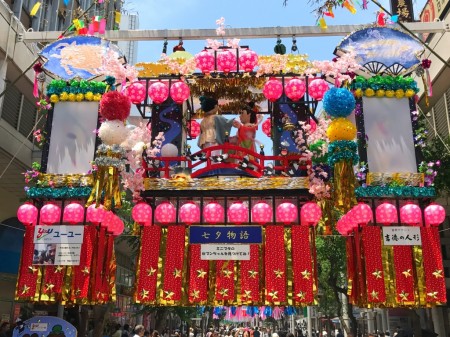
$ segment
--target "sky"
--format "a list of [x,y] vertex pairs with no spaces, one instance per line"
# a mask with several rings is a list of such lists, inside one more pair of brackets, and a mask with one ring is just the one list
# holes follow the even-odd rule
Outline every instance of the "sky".
[[[209,0],[126,0],[124,7],[128,12],[139,12],[139,29],[217,29],[216,20],[222,17],[225,19],[225,28],[311,26],[317,25],[316,16],[313,12],[314,7],[306,0],[288,0],[287,6],[283,6],[283,0],[223,0],[219,1]],[[307,54],[310,60],[328,60],[334,58],[333,51],[343,37],[331,37],[297,38],[298,53]],[[335,18],[326,18],[327,26],[346,24],[369,24],[375,22],[376,14],[379,8],[369,0],[369,6],[367,10],[363,10],[357,5],[357,14],[351,14],[348,10],[341,8],[334,10]],[[163,41],[154,42],[140,41],[138,47],[138,62],[157,62],[162,54]],[[276,43],[276,35],[270,39],[241,40],[240,45],[248,46],[259,55],[269,55],[274,54],[273,49]],[[187,51],[195,55],[205,47],[206,41],[184,41],[184,46]],[[266,154],[272,154],[271,142],[269,138],[263,134],[260,128],[256,136],[257,140],[264,144]],[[414,0],[414,11],[416,18],[420,15],[426,0]],[[289,52],[292,45],[292,38],[282,40]],[[167,51],[169,55],[178,41],[169,41]],[[380,0],[381,4],[390,11],[389,0]],[[196,141],[190,141],[193,152],[197,151]]]
[[[208,0],[126,0],[124,8],[130,12],[139,12],[140,29],[213,29],[217,28],[215,21],[221,17],[225,18],[225,25],[231,28],[291,26],[309,26],[316,25],[316,15],[311,11],[315,8],[306,0],[288,0],[287,6],[283,6],[283,0],[224,0],[220,1]],[[333,52],[336,45],[341,41],[342,37],[317,37],[313,38],[297,38],[297,45],[300,53],[309,55],[310,60],[322,60],[334,58]],[[375,21],[378,7],[369,0],[369,9],[364,11],[359,8],[356,14],[351,14],[348,10],[341,8],[335,9],[335,19],[327,18],[327,25],[352,24],[368,24]],[[162,52],[163,42],[148,42],[140,41],[138,48],[138,62],[153,62],[158,60]],[[247,45],[259,54],[266,55],[273,54],[273,49],[276,42],[276,36],[272,39],[241,40],[240,45]],[[184,41],[184,46],[186,50],[193,54],[200,52],[205,45],[206,41]],[[420,13],[426,0],[414,0],[416,18]],[[284,39],[283,42],[289,51],[292,44],[292,39]],[[178,41],[169,41],[168,52],[169,54]],[[390,9],[388,0],[381,0],[380,3]]]

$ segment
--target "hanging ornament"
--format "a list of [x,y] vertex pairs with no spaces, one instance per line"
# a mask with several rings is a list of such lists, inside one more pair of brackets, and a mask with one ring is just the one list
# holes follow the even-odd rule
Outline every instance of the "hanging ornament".
[[297,78],[291,78],[285,86],[284,89],[287,97],[291,99],[292,101],[296,102],[300,100],[304,95],[306,91],[306,87],[305,82]]
[[257,53],[249,49],[245,51],[239,56],[239,64],[240,68],[244,70],[245,72],[249,72],[253,71],[254,67],[257,66],[258,62],[258,57]]
[[159,81],[151,84],[148,89],[148,94],[154,104],[161,104],[165,101],[166,101],[169,96],[169,89],[167,85],[161,81]]
[[184,82],[180,80],[172,84],[170,90],[170,95],[173,100],[178,104],[181,104],[189,98],[190,94],[190,90],[188,85]]
[[226,74],[236,69],[236,55],[232,52],[229,50],[223,50],[225,51],[218,52],[217,59],[217,66],[220,71],[222,71]]
[[203,50],[195,56],[196,63],[196,67],[203,73],[205,74],[209,74],[210,72],[214,71],[215,65],[215,59],[214,55],[206,50]]
[[283,87],[281,81],[275,78],[270,78],[265,84],[263,89],[263,93],[266,98],[271,102],[274,102],[278,100],[281,96],[283,92]]

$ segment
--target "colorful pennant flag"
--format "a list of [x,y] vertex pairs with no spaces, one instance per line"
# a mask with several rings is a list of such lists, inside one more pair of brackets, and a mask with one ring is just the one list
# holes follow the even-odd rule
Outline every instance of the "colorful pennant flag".
[[41,3],[39,0],[32,8],[30,12],[30,16],[35,16],[37,13],[41,5]]

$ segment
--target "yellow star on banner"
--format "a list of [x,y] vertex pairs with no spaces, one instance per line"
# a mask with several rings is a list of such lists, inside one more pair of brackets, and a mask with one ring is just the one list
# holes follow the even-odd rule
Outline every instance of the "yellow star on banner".
[[381,275],[382,271],[378,270],[376,270],[371,274],[377,279],[381,279],[382,277]]
[[148,269],[147,270],[147,275],[148,277],[153,276],[156,272],[156,268],[155,270],[152,266]]
[[409,269],[402,272],[402,273],[405,277],[406,278],[413,276],[411,274],[411,269]]
[[231,278],[233,272],[230,270],[226,269],[222,271],[222,272],[224,276],[225,277],[227,278]]
[[401,301],[406,301],[408,299],[409,293],[405,293],[405,292],[403,289],[402,291],[399,295],[399,296],[401,299]]
[[303,279],[308,279],[309,281],[311,274],[308,270],[305,270],[301,272],[301,273],[303,277]]
[[26,294],[30,289],[30,287],[26,285],[24,285],[22,289],[21,294],[22,295]]
[[38,269],[32,265],[28,266],[29,272],[34,274]]
[[140,294],[142,300],[147,299],[145,298],[149,298],[149,291],[144,289],[143,288]]
[[174,273],[173,271],[173,276],[176,278],[181,278],[181,270],[175,268]]
[[300,291],[297,295],[296,293],[296,298],[297,296],[300,300],[304,300],[306,295],[306,293],[302,291]]
[[170,291],[164,291],[165,295],[165,299],[168,300],[172,300],[173,295],[174,297],[174,292]]
[[253,270],[249,270],[248,273],[250,274],[250,278],[251,278],[255,279],[258,273],[257,271]]
[[244,294],[242,296],[248,299],[251,299],[252,298],[251,294],[251,290],[244,290]]
[[373,291],[369,294],[371,295],[373,299],[378,299],[378,295],[379,293],[374,290],[371,290]]
[[48,283],[44,286],[46,287],[46,291],[45,292],[49,291],[53,291],[52,290],[55,286],[54,284]]
[[59,265],[55,268],[55,273],[58,273],[62,271],[63,269],[63,267]]
[[437,299],[438,292],[437,291],[433,292],[427,293],[427,296],[435,300]]
[[440,269],[438,270],[437,270],[432,273],[434,277],[435,276],[437,278],[443,278],[444,276],[442,274],[443,271]]
[[193,290],[190,295],[192,298],[197,299],[199,298],[199,295],[200,291],[198,290]]
[[78,288],[74,291],[75,296],[77,296],[81,294],[81,290],[82,289]]
[[227,297],[228,295],[228,293],[229,289],[223,288],[219,291],[220,296],[221,294],[222,296],[223,297]]
[[89,274],[90,272],[89,268],[86,266],[80,271],[85,275],[85,276]]
[[271,291],[273,292],[269,292],[269,296],[271,296],[272,300],[274,300],[278,299],[278,291]]
[[205,277],[207,273],[207,272],[202,269],[198,269],[200,270],[197,270],[198,275],[196,276],[199,278],[203,278],[201,279],[205,278]]
[[274,272],[276,276],[276,278],[282,278],[282,277],[284,273],[284,272],[278,269],[279,270],[274,270]]

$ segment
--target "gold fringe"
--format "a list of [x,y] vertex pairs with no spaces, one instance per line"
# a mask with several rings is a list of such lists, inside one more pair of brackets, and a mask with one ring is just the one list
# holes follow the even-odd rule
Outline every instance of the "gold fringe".
[[165,303],[163,290],[164,268],[164,263],[166,256],[166,251],[167,235],[168,229],[166,228],[162,228],[161,239],[160,252],[158,260],[157,286],[157,290],[156,301],[160,300],[161,305]]
[[357,204],[355,193],[355,178],[352,163],[352,161],[342,160],[334,164],[334,193],[335,207],[342,210],[345,213],[349,211],[353,206]]
[[293,305],[293,284],[292,253],[291,228],[289,227],[285,227],[284,230],[285,251],[286,257],[286,264],[285,268],[286,268],[287,290],[287,301],[288,305]]
[[386,293],[386,307],[396,307],[397,305],[395,286],[395,276],[393,256],[393,246],[386,246],[382,245],[382,256],[384,271],[384,277]]
[[416,301],[417,306],[427,306],[426,296],[425,281],[424,269],[423,264],[423,255],[422,246],[413,246],[413,258],[415,269],[414,278],[415,276],[416,292]]

